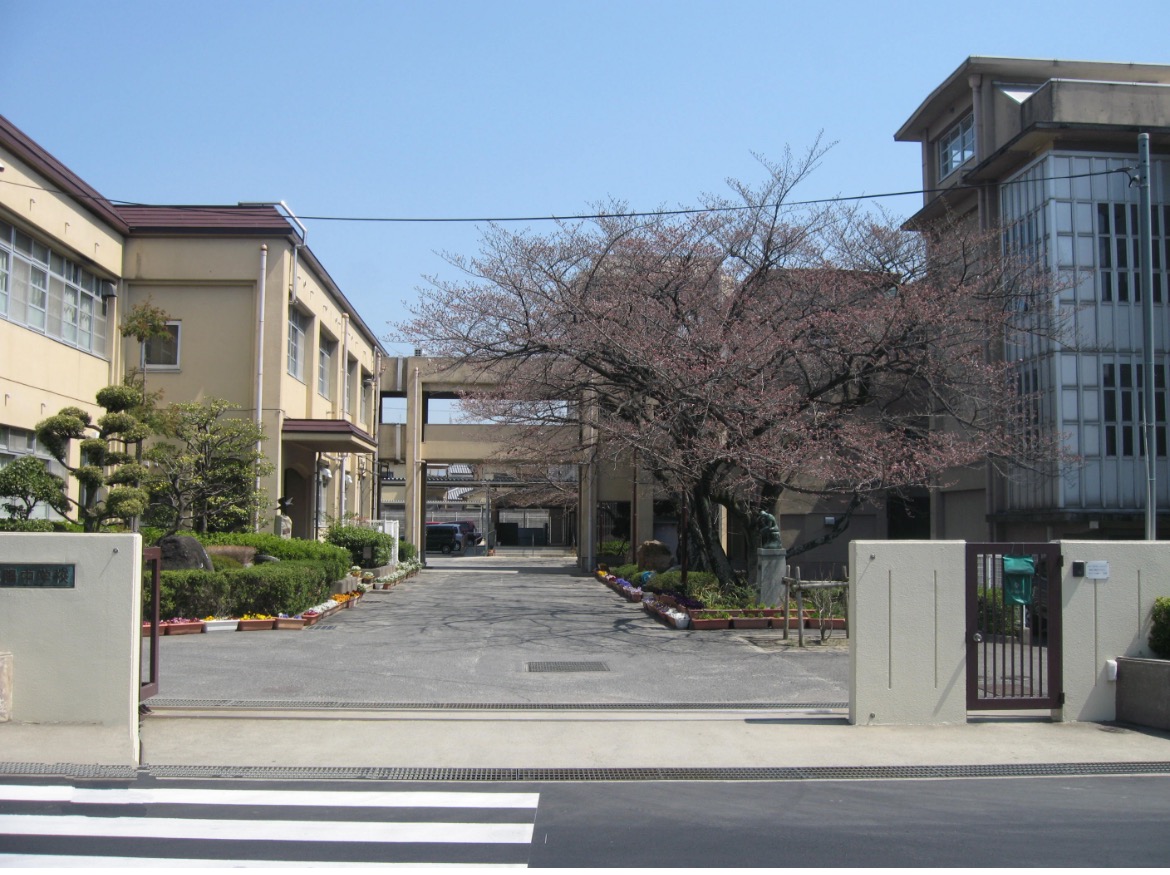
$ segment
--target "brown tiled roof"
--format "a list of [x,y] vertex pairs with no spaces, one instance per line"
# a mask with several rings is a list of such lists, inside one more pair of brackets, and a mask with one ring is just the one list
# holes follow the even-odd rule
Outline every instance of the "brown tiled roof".
[[218,234],[231,233],[287,236],[293,228],[274,206],[204,205],[115,205],[115,209],[133,233],[214,233]]
[[14,155],[64,193],[74,198],[80,206],[119,232],[126,233],[125,223],[107,200],[6,118],[0,114],[0,143]]

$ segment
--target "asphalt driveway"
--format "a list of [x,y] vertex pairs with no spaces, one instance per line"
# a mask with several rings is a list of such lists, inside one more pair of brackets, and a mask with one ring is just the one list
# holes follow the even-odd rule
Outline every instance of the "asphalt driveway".
[[162,638],[160,700],[372,703],[546,705],[619,704],[833,704],[847,702],[848,654],[844,648],[782,649],[778,631],[681,631],[668,629],[573,566],[566,557],[551,555],[428,558],[429,568],[390,591],[371,591],[357,605],[302,631],[226,632]]

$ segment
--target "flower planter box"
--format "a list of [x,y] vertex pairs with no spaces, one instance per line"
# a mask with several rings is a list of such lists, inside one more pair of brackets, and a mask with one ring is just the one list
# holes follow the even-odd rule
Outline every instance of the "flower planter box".
[[740,616],[731,617],[731,627],[737,629],[763,629],[768,628],[770,622],[770,618],[762,616]]
[[303,618],[305,626],[311,626],[315,624],[319,621],[321,616],[320,614],[315,614],[317,615],[305,616]]
[[728,629],[730,626],[730,618],[703,618],[691,615],[691,628],[698,630]]
[[167,623],[161,624],[167,628],[165,633],[169,636],[192,634],[202,634],[204,631],[204,621],[194,621],[186,623]]
[[242,619],[238,621],[238,631],[247,631],[272,630],[274,623],[274,619],[271,618],[267,619]]
[[212,632],[231,631],[236,631],[238,626],[238,620],[232,619],[219,619],[215,620],[204,621],[204,631],[208,633]]
[[307,621],[303,618],[285,617],[283,618],[276,618],[274,622],[274,628],[280,630],[296,630],[303,629]]

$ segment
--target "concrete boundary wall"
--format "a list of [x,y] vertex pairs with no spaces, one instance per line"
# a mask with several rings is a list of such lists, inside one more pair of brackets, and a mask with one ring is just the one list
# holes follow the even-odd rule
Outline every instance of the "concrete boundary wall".
[[74,587],[0,586],[0,651],[11,654],[7,714],[14,724],[62,724],[95,726],[118,732],[122,761],[133,765],[138,763],[138,716],[141,652],[141,604],[142,540],[137,534],[89,534],[0,533],[0,565],[8,567],[33,564],[73,566]]
[[861,725],[957,723],[966,722],[964,563],[965,543],[952,541],[853,541],[850,545],[849,615],[850,619],[850,722]]
[[[1116,719],[1116,683],[1109,679],[1109,662],[1119,657],[1151,657],[1148,642],[1153,604],[1157,597],[1170,595],[1170,542],[1062,541],[1061,545],[1064,561],[1062,584],[1063,610],[1065,720],[1110,721]],[[1108,563],[1108,578],[1073,577],[1073,562]]]
[[[850,721],[856,724],[921,724],[966,722],[965,542],[949,541],[854,541],[850,546],[849,614],[851,623]],[[1116,719],[1116,683],[1110,679],[1110,662],[1119,657],[1147,657],[1151,612],[1155,598],[1170,595],[1170,542],[1065,541],[1061,543],[1062,558],[1063,678],[1064,705],[1050,716],[1059,720],[1108,722]],[[1093,563],[1094,574],[1108,572],[1106,577],[1073,576],[1075,563]]]

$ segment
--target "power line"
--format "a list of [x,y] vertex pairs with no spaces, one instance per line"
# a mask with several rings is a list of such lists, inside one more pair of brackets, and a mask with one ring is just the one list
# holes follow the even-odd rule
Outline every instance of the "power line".
[[[831,197],[753,205],[731,205],[663,210],[584,213],[557,215],[454,217],[397,217],[322,215],[297,215],[300,220],[360,223],[402,224],[431,224],[545,222],[585,221],[612,218],[645,218],[748,211],[781,207],[815,206],[920,195],[982,190],[986,185],[960,184],[945,188],[930,188],[871,194],[841,195]],[[218,206],[153,204],[50,189],[35,185],[0,179],[3,183],[78,199],[102,200],[111,204],[130,207],[158,207],[210,214],[234,215],[235,207]],[[1108,170],[1031,179],[1021,179],[996,183],[1000,186],[1085,178],[1120,173],[1130,174],[1135,168],[1127,166]]]

